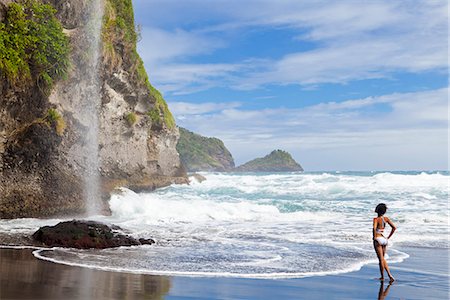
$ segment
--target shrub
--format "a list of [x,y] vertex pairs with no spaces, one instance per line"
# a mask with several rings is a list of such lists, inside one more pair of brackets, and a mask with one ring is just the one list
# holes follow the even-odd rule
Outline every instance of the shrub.
[[65,78],[69,65],[69,42],[66,36],[64,35],[62,26],[55,16],[56,10],[51,6],[47,4],[43,4],[35,0],[24,0],[17,3],[10,3],[7,8],[4,22],[0,24],[0,73],[13,85],[18,85],[30,79],[34,80],[44,92],[50,90],[54,81],[58,79]]
[[151,109],[147,114],[150,118],[152,122],[152,124],[156,125],[156,126],[160,127],[162,126],[162,122],[159,109],[156,107],[155,107]]
[[47,113],[47,114],[45,118],[47,121],[49,125],[54,125],[55,127],[55,129],[58,135],[62,135],[65,129],[66,125],[64,120],[61,115],[60,115],[56,109],[50,108]]
[[135,113],[133,112],[131,112],[127,114],[126,113],[125,118],[126,120],[130,126],[132,126],[136,123],[137,119],[137,117]]

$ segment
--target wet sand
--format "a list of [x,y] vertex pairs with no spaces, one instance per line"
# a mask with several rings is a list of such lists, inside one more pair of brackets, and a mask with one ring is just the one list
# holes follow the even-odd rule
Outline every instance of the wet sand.
[[375,265],[364,266],[360,271],[337,275],[296,279],[280,279],[276,280],[221,278],[171,277],[110,272],[60,265],[34,258],[30,250],[0,249],[0,299],[449,299],[449,250],[425,248],[401,249],[412,256],[402,263],[391,265],[392,272],[397,279],[391,286],[387,282],[381,283],[377,280],[379,268]]
[[155,276],[99,271],[91,269],[62,265],[36,259],[32,254],[32,250],[0,249],[0,264],[1,268],[0,279],[0,299],[56,299],[60,300],[67,299],[163,299],[163,295],[167,294],[171,286],[170,278],[161,276]]

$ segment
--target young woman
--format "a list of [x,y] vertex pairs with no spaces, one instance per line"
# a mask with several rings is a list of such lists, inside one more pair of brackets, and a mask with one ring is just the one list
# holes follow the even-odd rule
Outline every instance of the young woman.
[[[390,271],[387,263],[384,257],[386,252],[387,247],[389,238],[391,238],[395,231],[396,227],[390,219],[384,216],[388,207],[383,203],[379,203],[376,207],[375,211],[379,216],[373,219],[373,242],[374,246],[379,262],[379,267],[381,276],[379,279],[384,281],[384,270],[386,270],[391,282],[395,280]],[[386,224],[389,224],[392,230],[387,238],[383,235]]]

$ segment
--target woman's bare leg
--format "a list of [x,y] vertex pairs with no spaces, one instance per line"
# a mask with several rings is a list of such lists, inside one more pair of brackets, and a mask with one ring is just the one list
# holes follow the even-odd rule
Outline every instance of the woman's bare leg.
[[384,280],[384,259],[383,252],[382,248],[377,241],[374,241],[374,245],[375,251],[377,255],[379,262],[379,268],[381,277],[378,279],[383,280]]
[[382,246],[382,251],[384,264],[384,268],[387,272],[390,279],[390,282],[394,281],[395,279],[390,272],[388,265],[384,257],[385,253],[386,253],[387,245],[383,245],[385,246]]

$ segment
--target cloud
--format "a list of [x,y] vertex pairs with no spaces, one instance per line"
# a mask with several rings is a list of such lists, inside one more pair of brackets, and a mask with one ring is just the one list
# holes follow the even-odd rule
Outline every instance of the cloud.
[[[239,65],[227,64],[167,64],[161,67],[157,66],[153,68],[150,67],[153,71],[150,78],[156,85],[160,89],[165,92],[174,95],[179,95],[188,94],[208,89],[219,85],[216,81],[222,81],[224,77],[231,78],[241,68]],[[220,86],[224,83],[223,81]]]
[[[195,114],[177,121],[182,126],[206,136],[215,136],[221,138],[230,149],[239,164],[258,155],[263,155],[276,148],[285,148],[303,161],[316,162],[308,165],[309,169],[345,169],[346,165],[357,168],[358,164],[352,163],[354,157],[360,157],[360,167],[376,169],[383,168],[411,169],[446,168],[448,119],[447,100],[448,88],[412,93],[397,93],[376,97],[371,97],[340,102],[328,102],[297,109],[280,109],[244,110],[238,105],[226,107],[225,103],[216,105],[206,104],[193,108]],[[367,161],[363,165],[363,157],[370,154],[374,161]],[[323,158],[318,157],[318,153],[322,153]],[[413,161],[412,154],[417,155]],[[184,107],[181,112],[189,109]]]
[[176,116],[197,115],[208,114],[213,113],[217,113],[226,109],[236,108],[242,105],[238,102],[216,103],[211,102],[195,104],[186,102],[170,102],[170,109],[172,113]]
[[[325,83],[346,83],[357,80],[389,77],[398,72],[416,73],[434,71],[445,73],[447,69],[447,54],[448,28],[447,1],[374,1],[370,2],[346,1],[244,1],[213,1],[151,1],[135,0],[135,5],[148,14],[143,29],[143,38],[139,49],[156,85],[169,94],[191,93],[215,87],[227,87],[250,90],[270,84],[275,85],[297,84],[309,88]],[[281,58],[274,58],[248,57],[238,62],[220,61],[220,56],[208,63],[193,63],[190,58],[197,55],[212,54],[219,48],[233,49],[232,32],[244,33],[248,30],[262,30],[268,28],[289,29],[295,42],[315,42],[316,49],[286,53]]]
[[138,46],[139,53],[144,61],[152,65],[160,63],[171,62],[178,59],[183,58],[185,59],[191,56],[202,54],[209,53],[215,49],[219,48],[223,45],[220,40],[215,40],[210,37],[203,36],[197,33],[188,31],[182,29],[166,30],[153,27],[145,26],[141,28],[141,40]]
[[[278,84],[282,85],[289,84],[312,85],[324,83],[346,83],[353,80],[358,80],[389,77],[392,73],[402,71],[416,73],[431,70],[439,70],[444,71],[446,67],[447,52],[444,47],[439,47],[436,40],[423,40],[421,44],[417,45],[409,39],[413,37],[400,37],[396,40],[389,38],[380,38],[368,40],[361,40],[352,44],[339,45],[310,51],[286,55],[281,59],[272,63],[270,68],[262,72],[246,74],[241,83],[235,87],[249,90],[267,84]],[[404,51],[407,45],[411,46],[410,50]]]
[[222,78],[237,70],[240,66],[231,64],[196,64],[183,62],[194,56],[207,54],[214,50],[223,46],[220,40],[204,36],[199,33],[181,29],[167,30],[146,26],[142,27],[142,37],[138,46],[138,50],[150,75],[150,79],[158,88],[167,93],[178,94],[185,94],[207,89],[216,85],[215,80]]

